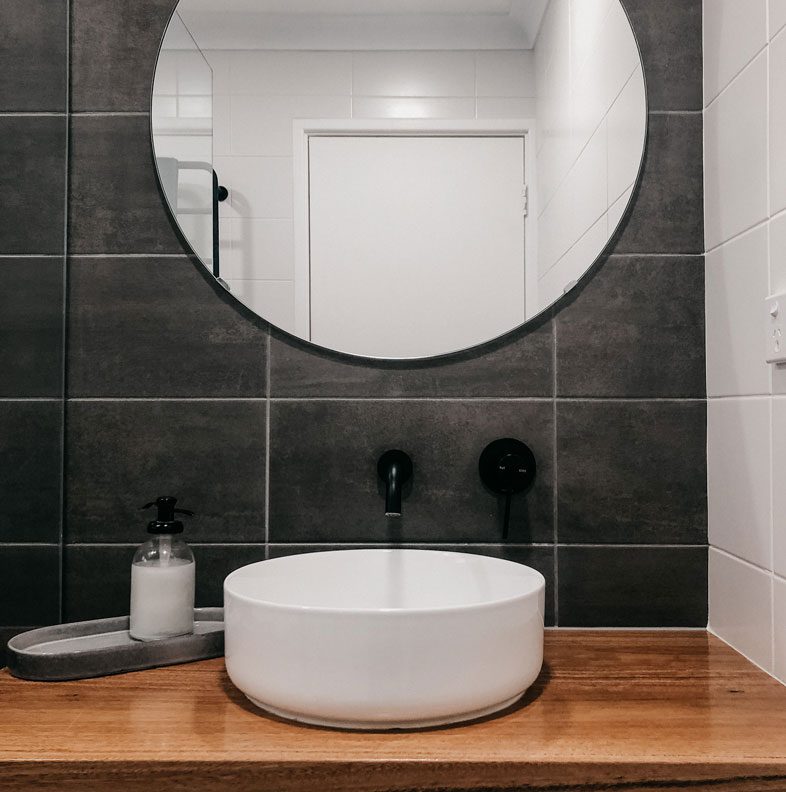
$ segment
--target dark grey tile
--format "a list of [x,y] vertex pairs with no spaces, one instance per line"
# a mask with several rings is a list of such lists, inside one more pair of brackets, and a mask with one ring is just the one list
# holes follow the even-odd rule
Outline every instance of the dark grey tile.
[[274,397],[491,397],[536,397],[553,395],[553,345],[551,320],[544,318],[536,321],[531,328],[514,333],[477,349],[437,360],[418,362],[373,361],[329,353],[274,331],[271,340],[271,392]]
[[[484,489],[478,474],[478,457],[487,443],[499,437],[516,436],[531,446],[538,462],[538,476],[530,493],[514,499],[509,540],[516,543],[549,542],[553,539],[553,406],[547,401],[338,401],[271,402],[270,536],[272,542],[462,542],[466,541],[499,542],[502,529],[502,502]],[[402,519],[385,518],[383,491],[376,472],[377,459],[388,448],[401,448],[412,456],[415,470],[408,496],[406,488]]]
[[60,601],[59,582],[59,547],[50,545],[9,546],[0,544],[0,625],[47,625],[59,622]]
[[67,120],[65,116],[0,116],[0,159],[5,165],[0,171],[0,194],[2,198],[2,222],[0,226],[0,251],[5,255],[27,254],[50,255],[63,255],[65,251],[64,235],[65,213],[65,174],[67,147]]
[[86,253],[181,253],[187,248],[180,240],[157,182],[150,141],[149,116],[72,116],[71,121],[69,204],[69,252],[73,254]]
[[[136,545],[99,546],[78,545],[65,548],[64,604],[66,621],[74,621],[128,615],[130,602],[130,583],[131,565]],[[264,545],[197,545],[192,547],[196,562],[196,607],[221,606],[223,601],[223,581],[227,574],[238,567],[264,559]],[[140,535],[140,543],[145,540],[146,535]]]
[[705,628],[707,624],[707,548],[577,547],[559,547],[558,552],[558,575],[559,627],[690,627]]
[[267,331],[240,313],[225,294],[208,282],[199,270],[203,266],[185,256],[169,258],[75,258],[69,260],[68,391],[70,397],[265,397],[266,390]]
[[706,402],[633,401],[559,402],[557,408],[558,506],[558,539],[560,543],[672,544],[703,544],[707,537],[706,469]]
[[186,526],[186,541],[262,541],[264,534],[265,458],[266,446],[265,401],[107,401],[69,402],[67,408],[67,536],[69,542],[117,542],[142,541],[149,515],[139,510],[141,505],[160,495],[177,495],[182,506],[198,513]]
[[223,607],[223,582],[229,573],[242,566],[265,560],[265,544],[249,545],[242,545],[197,545],[193,547],[197,568],[197,584],[196,601],[197,607]]
[[702,115],[698,113],[684,114],[650,114],[648,140],[641,182],[635,193],[631,209],[608,252],[625,253],[666,253],[699,254],[704,252],[703,209],[703,166]]
[[[546,603],[545,626],[555,626],[554,601],[554,570],[555,550],[553,546],[537,546],[533,547],[501,545],[436,545],[421,544],[417,545],[395,545],[398,547],[439,550],[492,556],[527,565],[542,573],[546,581]],[[269,557],[274,558],[303,553],[356,548],[361,546],[336,545],[288,544],[288,545],[269,545]],[[365,545],[365,547],[380,547],[380,545]]]
[[[130,606],[130,578],[132,561],[136,545],[98,546],[65,546],[64,553],[63,602],[64,610],[64,621],[70,622],[129,615]],[[139,531],[139,543],[145,540],[144,530]]]
[[3,286],[0,296],[0,397],[10,398],[27,397],[61,397],[63,392],[63,286],[64,258],[11,257],[0,259],[0,280]]
[[0,107],[6,112],[66,112],[68,66],[67,61],[67,0],[4,0],[0,5],[0,29],[2,33],[2,45],[0,49]]
[[71,26],[71,106],[74,111],[149,111],[151,89],[158,50],[169,18],[177,4],[176,0],[73,0]]
[[699,256],[638,257],[632,256],[612,256],[592,276],[578,295],[556,315],[557,358],[557,396],[629,397],[703,397],[706,391],[704,313],[704,259]]
[[650,111],[699,111],[703,110],[702,15],[702,0],[621,0],[629,15],[642,53],[646,73]]
[[[61,511],[61,461],[62,403],[54,401],[0,401],[0,494],[0,542],[58,542],[60,533]],[[0,624],[15,624],[1,619]],[[25,620],[22,624],[35,623]]]

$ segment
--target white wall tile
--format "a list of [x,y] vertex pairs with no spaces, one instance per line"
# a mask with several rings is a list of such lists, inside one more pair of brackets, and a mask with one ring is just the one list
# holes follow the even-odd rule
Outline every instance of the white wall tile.
[[347,52],[277,51],[238,51],[233,54],[231,93],[241,94],[292,96],[349,96],[352,92],[352,54]]
[[608,239],[607,226],[607,217],[604,215],[564,254],[562,258],[543,275],[538,282],[538,302],[541,309],[545,308],[561,296],[570,285],[577,281],[586,273],[588,263],[593,262],[605,245]]
[[774,673],[782,682],[786,683],[786,580],[775,578],[774,583]]
[[608,183],[609,201],[614,202],[631,185],[631,176],[637,173],[641,160],[643,151],[642,142],[644,138],[647,120],[644,108],[644,87],[643,76],[639,67],[630,78],[617,99],[613,104],[608,115]]
[[633,184],[610,206],[608,213],[608,226],[609,234],[612,234],[621,220],[624,213],[627,207],[633,191]]
[[770,210],[773,214],[786,208],[786,30],[775,37],[769,48],[769,74],[770,78],[769,89],[770,112],[769,141],[770,165]]
[[774,37],[786,24],[786,0],[769,0],[769,32],[770,38]]
[[353,91],[354,95],[375,96],[452,97],[475,96],[475,54],[471,52],[380,52],[357,52],[353,56]]
[[211,95],[212,89],[213,73],[208,63],[200,51],[193,50],[182,50],[177,53],[177,95]]
[[232,253],[231,258],[225,266],[222,262],[222,276],[227,280],[267,279],[274,280],[294,279],[294,239],[293,222],[289,220],[234,218],[230,222],[230,234]]
[[351,118],[351,98],[326,96],[268,96],[232,95],[231,100],[231,154],[240,155],[271,156],[292,156],[293,119]]
[[475,119],[475,100],[471,98],[383,97],[363,97],[355,96],[352,102],[352,117],[356,119],[463,119]]
[[772,294],[786,291],[786,211],[773,218],[769,223],[770,245],[770,286]]
[[[594,133],[570,174],[566,188],[572,191],[572,211],[569,217],[570,244],[574,244],[608,210],[607,162],[608,158],[607,130],[605,120]],[[564,216],[561,221],[565,223]]]
[[613,2],[604,21],[597,47],[604,55],[601,76],[603,85],[606,91],[606,107],[610,107],[636,68],[642,64],[636,39],[631,33],[631,25],[621,2]]
[[766,573],[712,548],[709,553],[709,627],[724,640],[766,670],[772,670],[772,628],[771,577]]
[[231,292],[253,311],[277,327],[292,332],[294,331],[294,281],[258,280],[238,280],[230,282]]
[[773,509],[773,570],[778,574],[786,578],[786,397],[777,397],[772,400],[772,487]]
[[704,0],[704,96],[706,105],[715,98],[732,79],[756,54],[765,44],[767,39],[766,20],[766,0]]
[[222,183],[229,191],[229,198],[220,204],[220,214],[225,217],[252,217],[268,219],[293,219],[293,201],[294,179],[292,158],[282,157],[231,157],[215,157],[214,165]]
[[213,152],[215,156],[229,155],[231,152],[231,102],[229,94],[214,94],[213,99]]
[[212,80],[214,94],[229,94],[231,89],[231,81],[230,70],[233,51],[227,50],[204,50],[203,55],[207,60],[212,70],[213,75]]
[[762,311],[768,291],[767,227],[762,225],[707,254],[705,263],[707,396],[763,395],[770,393],[770,366],[765,362]]
[[708,250],[767,217],[767,53],[761,53],[706,111],[704,128],[705,142],[705,237]]
[[537,118],[537,100],[530,98],[488,97],[479,97],[476,101],[476,113],[478,119],[522,119]]
[[711,544],[762,567],[771,568],[770,469],[770,398],[748,398],[744,399],[711,399],[708,403],[708,458],[707,462],[709,539]]
[[589,56],[597,49],[598,38],[611,6],[611,0],[570,0],[570,20],[571,58],[576,69],[581,69]]
[[534,55],[531,50],[523,51],[482,51],[477,53],[476,58],[477,73],[476,88],[477,96],[520,97],[536,97],[536,90],[534,68]]

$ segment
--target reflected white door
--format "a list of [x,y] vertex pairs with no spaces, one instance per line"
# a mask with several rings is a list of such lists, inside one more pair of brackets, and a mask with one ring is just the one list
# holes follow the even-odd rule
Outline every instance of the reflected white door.
[[310,340],[325,347],[378,357],[419,357],[462,349],[505,332],[525,320],[524,137],[346,136],[312,136],[309,143],[310,308]]

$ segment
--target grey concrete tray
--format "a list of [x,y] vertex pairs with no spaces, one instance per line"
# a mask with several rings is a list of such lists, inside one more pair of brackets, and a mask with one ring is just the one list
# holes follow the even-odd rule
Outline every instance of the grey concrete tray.
[[135,641],[128,633],[129,617],[121,617],[65,624],[32,630],[15,636],[9,641],[7,649],[9,671],[18,678],[39,681],[61,681],[103,676],[218,657],[224,654],[223,608],[197,608],[195,612],[195,632],[190,635],[148,642]]

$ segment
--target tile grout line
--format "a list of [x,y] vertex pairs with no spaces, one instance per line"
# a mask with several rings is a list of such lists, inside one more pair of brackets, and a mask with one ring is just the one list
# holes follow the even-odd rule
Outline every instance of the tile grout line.
[[769,40],[764,45],[757,50],[753,56],[748,59],[745,63],[726,83],[720,90],[703,108],[704,113],[719,101],[719,100],[756,60],[769,46]]
[[[706,402],[706,398],[694,397],[561,397],[556,399],[549,397],[507,397],[503,396],[471,397],[386,397],[357,395],[350,397],[270,397],[270,403],[360,402],[365,403],[376,402],[381,403],[402,402],[425,403],[540,403],[547,404],[555,401],[560,403],[613,404],[626,404],[633,403],[702,404]],[[265,396],[251,397],[234,397],[230,396],[212,397],[119,397],[67,397],[65,401],[77,403],[158,402],[262,402],[269,400]],[[752,396],[750,397],[724,397],[727,398],[764,398],[764,396]],[[13,401],[26,401],[32,399],[7,399]]]

